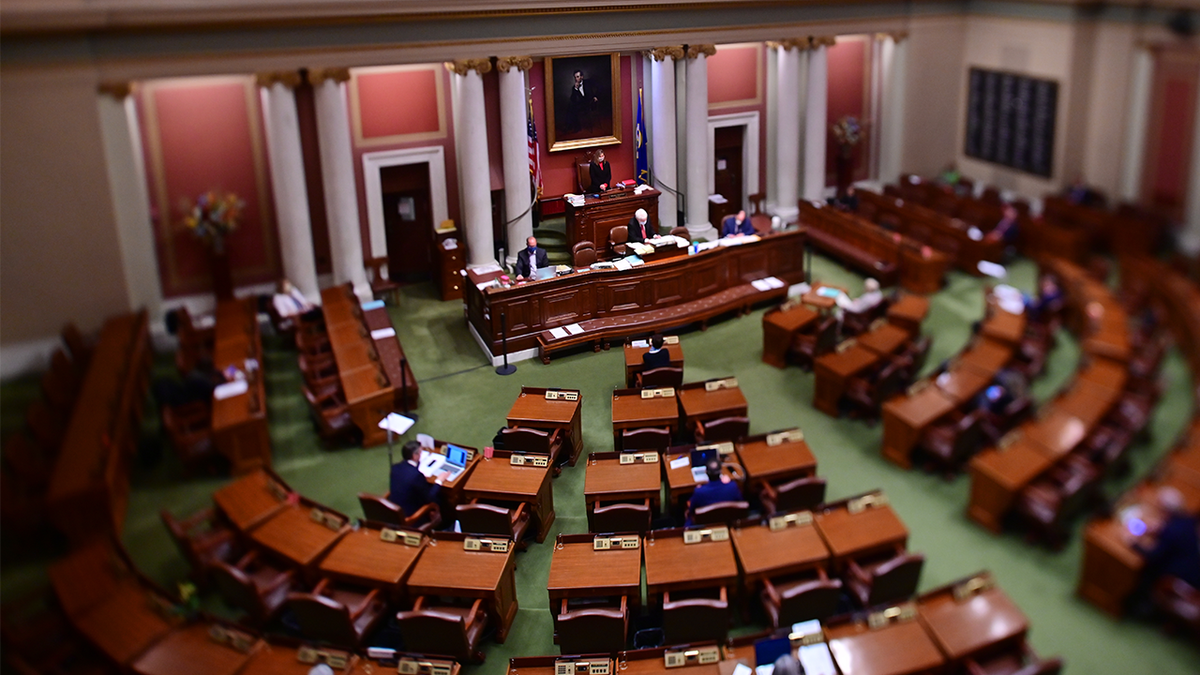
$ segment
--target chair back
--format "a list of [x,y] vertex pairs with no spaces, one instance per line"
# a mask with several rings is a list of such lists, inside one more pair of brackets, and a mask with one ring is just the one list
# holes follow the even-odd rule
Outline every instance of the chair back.
[[544,430],[524,427],[511,427],[502,429],[500,433],[503,438],[504,449],[521,452],[530,452],[542,454],[552,454],[551,439],[553,432]]
[[655,450],[664,451],[670,446],[671,435],[668,429],[648,427],[635,429],[626,429],[621,431],[622,450],[627,451]]
[[605,506],[595,506],[591,513],[591,531],[597,533],[614,533],[633,532],[644,533],[650,530],[652,513],[649,504],[616,503]]
[[457,518],[462,532],[470,534],[503,536],[513,538],[513,525],[512,512],[508,509],[488,504],[478,503],[456,505]]
[[872,583],[867,605],[871,606],[908,598],[916,593],[924,561],[923,555],[903,553],[879,565],[872,570]]
[[838,337],[837,334],[837,322],[835,317],[831,316],[825,319],[823,323],[819,325],[817,335],[815,347],[813,354],[814,358],[830,352],[836,347]]
[[683,375],[683,371],[681,367],[662,366],[664,367],[655,368],[638,373],[638,380],[641,388],[674,387],[678,388],[682,385]]
[[842,590],[842,582],[838,579],[818,579],[785,587],[779,590],[780,603],[778,618],[778,626],[789,626],[795,623],[815,619],[823,619],[835,615]]
[[351,618],[348,608],[343,604],[325,596],[308,593],[290,593],[287,599],[287,604],[300,627],[300,631],[305,638],[331,643],[335,645],[352,649],[356,647],[360,637]]
[[627,600],[622,596],[620,607],[606,608],[591,607],[564,611],[557,615],[557,630],[561,654],[586,654],[618,652],[624,649],[628,625]]
[[749,504],[745,501],[728,501],[724,502],[718,502],[695,509],[693,513],[693,522],[698,525],[705,524],[722,524],[731,525],[734,521],[746,518],[749,514]]
[[589,241],[582,241],[572,246],[573,265],[578,268],[589,266],[597,261],[597,255],[595,249],[595,245]]
[[675,236],[690,240],[690,234],[685,226],[678,226],[671,229],[669,233],[671,236]]
[[464,661],[471,660],[473,649],[468,634],[465,617],[460,613],[425,608],[399,612],[397,616],[397,624],[405,644],[412,649],[426,654],[450,657]]
[[977,410],[965,416],[956,424],[955,435],[953,443],[952,460],[957,461],[964,461],[982,448],[984,444],[981,412]]
[[249,614],[254,621],[261,621],[267,617],[268,610],[253,581],[243,570],[219,560],[210,564],[210,576],[215,585],[220,596],[226,605],[240,609]]
[[358,493],[358,501],[366,519],[390,525],[403,526],[406,515],[403,508],[385,498],[365,493]]
[[825,501],[826,487],[826,479],[814,476],[800,478],[792,480],[776,487],[775,511],[779,513],[812,509]]
[[674,645],[710,640],[724,641],[728,634],[728,627],[730,616],[725,587],[720,587],[718,597],[693,597],[681,599],[671,599],[669,593],[664,595],[663,612],[663,627],[666,643]]
[[741,416],[736,416],[717,419],[702,423],[702,432],[704,442],[708,443],[726,441],[734,441],[749,435],[749,419]]
[[628,225],[619,225],[611,228],[609,235],[609,241],[610,245],[623,245],[628,242]]
[[909,372],[913,378],[921,372],[927,362],[928,357],[932,343],[932,339],[928,336],[924,336],[916,341],[908,352],[911,357],[911,364],[909,367]]
[[904,387],[903,371],[899,364],[890,361],[880,372],[873,388],[873,394],[872,398],[876,408],[888,400],[901,393]]
[[577,183],[576,186],[578,194],[582,194],[590,191],[591,185],[590,169],[592,160],[592,156],[590,152],[576,158],[575,162]]

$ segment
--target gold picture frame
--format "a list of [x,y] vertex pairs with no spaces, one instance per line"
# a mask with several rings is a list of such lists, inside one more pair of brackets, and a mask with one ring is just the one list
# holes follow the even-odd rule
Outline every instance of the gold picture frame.
[[[620,55],[615,53],[546,58],[544,69],[546,100],[546,124],[548,128],[548,149],[553,152],[621,144],[621,98]],[[577,73],[582,84],[582,95],[576,93]]]

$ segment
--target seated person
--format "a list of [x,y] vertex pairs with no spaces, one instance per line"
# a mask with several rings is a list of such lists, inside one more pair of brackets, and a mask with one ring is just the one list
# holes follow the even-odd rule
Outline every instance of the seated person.
[[416,440],[405,443],[402,449],[403,461],[392,466],[390,474],[390,488],[388,499],[402,508],[406,516],[414,513],[427,504],[437,500],[441,486],[449,475],[449,472],[441,472],[431,485],[417,467],[422,449],[421,444]]
[[722,473],[720,461],[712,460],[706,465],[707,483],[702,484],[697,487],[688,503],[685,526],[693,526],[693,515],[696,509],[722,502],[743,500],[742,493],[738,485],[727,475]]
[[1171,485],[1158,488],[1157,499],[1159,508],[1163,511],[1163,520],[1160,526],[1149,531],[1140,537],[1130,535],[1132,547],[1144,557],[1145,565],[1143,582],[1149,587],[1162,576],[1172,576],[1180,579],[1194,588],[1200,588],[1200,521],[1186,511],[1183,495]]
[[727,216],[723,221],[722,226],[721,237],[727,237],[741,235],[751,235],[756,233],[744,210],[740,210],[736,215]]
[[602,150],[598,150],[589,168],[589,173],[591,182],[590,189],[595,192],[599,192],[609,189],[612,183],[611,172],[611,164],[605,161],[605,155]]
[[1070,203],[1078,205],[1087,205],[1090,200],[1091,192],[1082,176],[1076,176],[1073,182],[1069,185],[1065,191],[1065,196]]
[[845,293],[839,294],[835,301],[837,305],[839,319],[844,311],[856,313],[861,313],[873,308],[883,301],[883,295],[878,281],[869,277],[864,283],[864,293],[852,301]]
[[1035,320],[1044,321],[1056,316],[1061,312],[1064,302],[1063,294],[1051,276],[1045,274],[1040,282],[1038,299],[1029,304],[1030,314]]
[[656,236],[657,234],[653,227],[648,221],[648,213],[643,209],[638,208],[628,224],[628,242],[643,242],[647,239]]
[[527,248],[520,251],[517,255],[514,271],[518,279],[534,278],[537,270],[549,267],[548,257],[546,251],[538,247],[536,238],[530,235],[527,239]]
[[1007,245],[1015,244],[1018,226],[1018,211],[1011,205],[1005,205],[1003,209],[1003,214],[1002,218],[991,231],[987,234],[985,238],[990,241],[1003,241]]
[[273,298],[273,304],[275,309],[280,316],[286,319],[294,318],[314,309],[314,305],[287,279],[280,279],[277,292]]
[[839,209],[850,212],[856,212],[858,208],[858,199],[856,189],[853,185],[849,185],[844,194],[837,198],[836,205]]
[[650,341],[650,350],[642,355],[642,361],[645,366],[645,370],[669,366],[670,364],[670,355],[668,350],[664,346],[664,339],[662,335],[654,335]]

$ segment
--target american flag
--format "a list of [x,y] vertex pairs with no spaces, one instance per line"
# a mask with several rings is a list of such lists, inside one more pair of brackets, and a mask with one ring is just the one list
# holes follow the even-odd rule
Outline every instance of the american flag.
[[527,90],[527,115],[528,157],[531,185],[539,199],[542,195],[543,187],[540,165],[540,153],[535,122],[533,112],[531,92]]

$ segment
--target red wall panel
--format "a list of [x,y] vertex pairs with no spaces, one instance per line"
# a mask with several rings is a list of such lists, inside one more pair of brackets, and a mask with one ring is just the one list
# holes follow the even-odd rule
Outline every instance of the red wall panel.
[[749,45],[719,46],[716,54],[707,59],[708,85],[708,100],[711,108],[716,104],[729,103],[742,103],[762,98],[759,85],[763,80],[761,69],[764,67],[761,45]]
[[1197,100],[1197,88],[1200,84],[1200,53],[1186,50],[1165,50],[1157,54],[1152,85],[1150,118],[1148,122],[1147,153],[1143,181],[1143,199],[1148,205],[1162,209],[1177,218],[1182,217],[1185,206],[1188,181],[1192,170],[1191,161]]
[[850,154],[854,167],[853,180],[863,180],[869,176],[868,159],[870,155],[868,125],[874,121],[868,119],[870,108],[870,53],[871,43],[868,38],[853,37],[848,39],[840,38],[836,45],[827,48],[827,107],[826,186],[836,185],[837,155],[840,148],[831,130],[833,125],[844,116],[854,116],[863,127],[862,140]]
[[437,132],[439,127],[436,78],[441,76],[436,69],[403,70],[363,73],[356,76],[361,111],[362,137],[367,138],[378,138],[410,134]]

